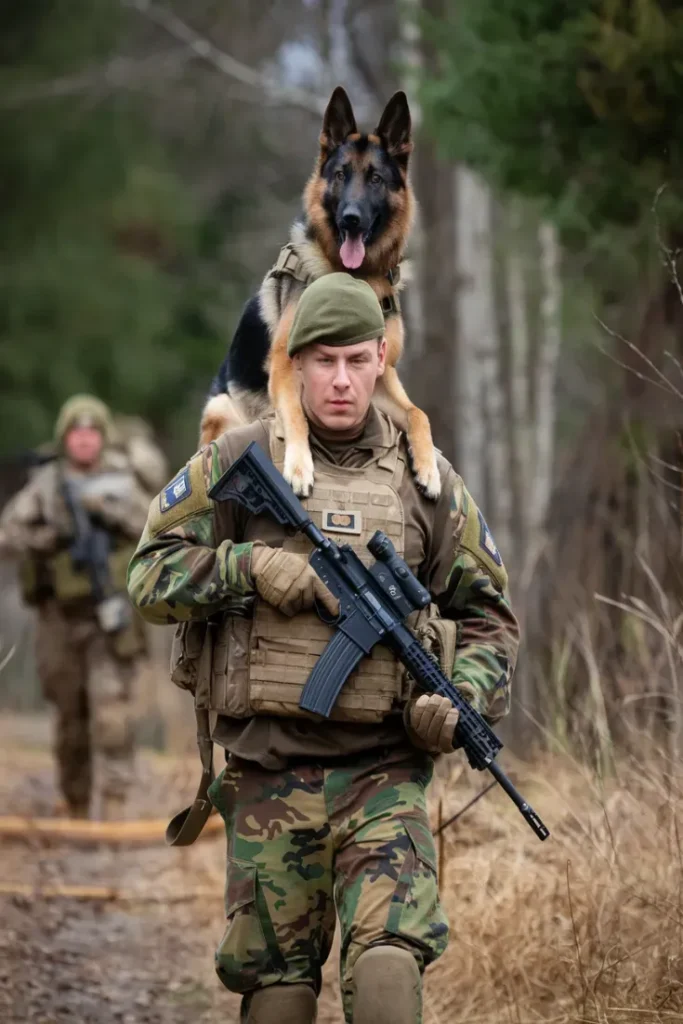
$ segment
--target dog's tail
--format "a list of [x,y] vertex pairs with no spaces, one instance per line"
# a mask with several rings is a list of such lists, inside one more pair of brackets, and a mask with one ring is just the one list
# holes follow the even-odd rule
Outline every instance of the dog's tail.
[[200,431],[200,445],[203,446],[215,440],[224,432],[235,427],[244,426],[247,422],[241,414],[236,404],[228,394],[224,392],[210,396],[203,410]]

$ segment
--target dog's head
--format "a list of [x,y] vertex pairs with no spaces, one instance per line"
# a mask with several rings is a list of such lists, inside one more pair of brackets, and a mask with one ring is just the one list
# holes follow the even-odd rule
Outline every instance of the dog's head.
[[359,134],[349,98],[343,88],[337,87],[332,94],[323,119],[318,161],[304,193],[304,203],[309,229],[335,267],[367,274],[386,272],[396,266],[402,257],[413,216],[414,200],[408,177],[408,161],[412,150],[410,113],[405,93],[397,92],[390,99],[374,132],[370,134]]

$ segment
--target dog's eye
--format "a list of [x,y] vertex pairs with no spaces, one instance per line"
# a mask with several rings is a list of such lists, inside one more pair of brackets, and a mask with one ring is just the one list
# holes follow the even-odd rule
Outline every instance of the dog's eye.
[[377,185],[382,183],[383,179],[381,175],[375,172],[370,177],[371,183]]
[[335,172],[335,176],[336,180],[340,181],[344,181],[345,179],[345,175],[344,170],[340,169]]

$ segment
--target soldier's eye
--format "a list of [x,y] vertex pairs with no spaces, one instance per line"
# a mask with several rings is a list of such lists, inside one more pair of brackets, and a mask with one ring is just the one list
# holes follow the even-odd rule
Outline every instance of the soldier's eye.
[[345,179],[345,175],[344,170],[340,169],[335,172],[335,176],[336,180],[340,181],[344,181]]
[[377,185],[383,183],[383,179],[381,175],[375,172],[371,176],[371,183]]

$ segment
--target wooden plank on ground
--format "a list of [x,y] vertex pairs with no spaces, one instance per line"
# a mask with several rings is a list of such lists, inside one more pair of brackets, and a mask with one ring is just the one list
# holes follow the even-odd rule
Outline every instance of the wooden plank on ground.
[[[168,822],[164,819],[157,819],[114,821],[98,821],[52,818],[32,818],[17,816],[0,816],[0,839],[40,840],[46,842],[63,842],[81,844],[113,843],[126,845],[163,843]],[[223,819],[215,813],[209,817],[199,838],[214,837],[223,831]]]

